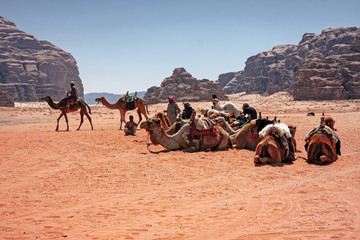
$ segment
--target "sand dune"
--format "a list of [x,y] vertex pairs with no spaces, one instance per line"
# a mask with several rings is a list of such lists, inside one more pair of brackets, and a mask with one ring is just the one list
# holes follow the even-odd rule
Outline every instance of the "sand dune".
[[[288,95],[281,93],[264,98],[257,95],[232,95],[229,99],[240,107],[245,100],[271,119],[275,116],[283,122],[297,126],[296,141],[301,152],[297,154],[298,160],[291,164],[255,166],[253,162],[254,151],[231,149],[227,151],[186,153],[179,151],[170,152],[159,146],[150,145],[151,154],[147,148],[148,139],[145,130],[138,130],[137,136],[124,136],[123,131],[119,131],[119,111],[107,109],[101,105],[91,105],[94,130],[90,131],[90,124],[86,119],[80,131],[76,131],[80,120],[79,113],[69,114],[70,131],[66,132],[65,120],[61,119],[59,132],[55,132],[56,122],[59,112],[50,108],[44,103],[17,103],[15,108],[0,108],[0,214],[0,239],[360,239],[360,166],[358,160],[360,152],[360,142],[357,138],[360,131],[360,100],[344,101],[294,102]],[[336,127],[342,141],[342,156],[333,164],[321,166],[306,163],[303,142],[304,137],[313,127],[317,126],[322,112],[336,120]],[[166,108],[166,104],[150,105],[151,115]],[[192,103],[196,110],[211,106],[210,102]],[[306,116],[306,112],[315,112],[315,117]],[[137,120],[136,112],[127,112],[127,117],[132,113]]]

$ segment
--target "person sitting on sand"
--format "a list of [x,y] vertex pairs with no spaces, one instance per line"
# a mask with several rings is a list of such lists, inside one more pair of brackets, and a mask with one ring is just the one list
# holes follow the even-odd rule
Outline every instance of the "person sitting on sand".
[[125,123],[125,129],[124,127],[125,136],[131,135],[135,136],[136,128],[137,130],[137,124],[135,123],[132,115],[129,116],[129,121]]

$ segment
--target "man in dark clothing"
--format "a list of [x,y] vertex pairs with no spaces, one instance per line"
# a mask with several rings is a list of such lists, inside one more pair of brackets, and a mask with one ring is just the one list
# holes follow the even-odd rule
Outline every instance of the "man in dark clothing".
[[244,103],[243,106],[243,112],[245,116],[247,114],[249,119],[257,119],[257,114],[256,110],[252,107],[250,107],[248,103]]
[[181,118],[184,119],[190,119],[190,118],[192,114],[195,110],[190,106],[190,103],[186,102],[188,103],[184,103],[184,108]]
[[67,97],[62,100],[62,106],[65,107],[65,106],[69,107],[69,106],[74,104],[77,100],[78,96],[77,97],[77,92],[74,86],[74,82],[72,80],[70,83],[71,90],[69,91],[67,91]]

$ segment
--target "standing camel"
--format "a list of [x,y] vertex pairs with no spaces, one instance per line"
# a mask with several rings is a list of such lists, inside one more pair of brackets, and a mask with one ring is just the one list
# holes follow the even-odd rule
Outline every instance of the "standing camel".
[[[128,110],[125,107],[125,98],[123,97],[119,98],[117,102],[116,103],[112,104],[107,101],[105,97],[99,97],[101,98],[96,98],[95,101],[99,103],[100,102],[105,106],[110,109],[118,109],[120,112],[120,130],[122,129],[122,125],[123,121],[125,124],[125,115]],[[147,103],[142,99],[138,97],[135,101],[135,109],[137,109],[137,111],[139,118],[138,124],[141,122],[142,118],[141,114],[143,114],[147,120],[148,118],[147,114],[149,114],[148,107]]]
[[92,120],[87,111],[87,107],[91,115],[91,110],[89,106],[83,100],[79,99],[74,104],[69,107],[61,107],[61,102],[57,103],[54,103],[50,96],[45,96],[47,97],[42,97],[41,100],[43,100],[47,102],[51,108],[56,109],[58,109],[62,112],[57,120],[57,124],[56,131],[58,131],[59,125],[59,120],[60,120],[63,115],[64,115],[67,126],[67,131],[69,131],[69,126],[68,122],[67,113],[71,112],[75,112],[80,109],[80,113],[81,119],[80,124],[77,130],[79,130],[83,122],[83,119],[84,113],[87,117],[91,125],[91,129],[93,130]]

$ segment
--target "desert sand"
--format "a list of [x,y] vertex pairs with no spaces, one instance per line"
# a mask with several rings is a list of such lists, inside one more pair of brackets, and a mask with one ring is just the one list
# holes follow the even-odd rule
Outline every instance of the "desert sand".
[[[255,166],[253,162],[254,151],[230,149],[226,151],[186,153],[179,151],[166,151],[163,147],[151,145],[147,148],[147,132],[138,129],[136,136],[124,136],[124,132],[119,130],[119,111],[107,109],[101,105],[91,105],[94,130],[90,130],[90,123],[85,119],[80,131],[76,131],[80,120],[79,113],[69,113],[70,132],[66,132],[65,119],[60,119],[60,132],[55,132],[56,122],[60,112],[52,109],[45,103],[18,103],[12,108],[0,108],[0,239],[192,239],[360,239],[360,166],[359,162],[360,146],[360,100],[338,101],[294,101],[284,93],[265,97],[238,94],[231,96],[231,101],[240,107],[245,101],[271,119],[275,116],[283,122],[297,126],[296,138],[298,147],[297,160],[291,164],[284,164]],[[319,124],[322,112],[336,120],[335,126],[342,141],[342,154],[336,162],[322,166],[309,164],[305,161],[304,138],[308,132]],[[151,116],[167,107],[165,103],[148,106]],[[211,101],[191,104],[197,110],[211,106]],[[133,115],[138,120],[136,111],[129,111],[126,116]],[[307,116],[307,112],[314,112],[316,116]]]

